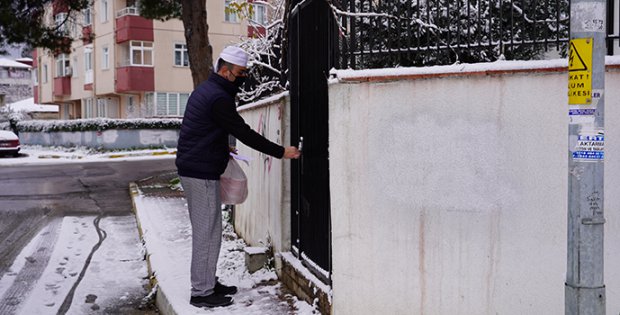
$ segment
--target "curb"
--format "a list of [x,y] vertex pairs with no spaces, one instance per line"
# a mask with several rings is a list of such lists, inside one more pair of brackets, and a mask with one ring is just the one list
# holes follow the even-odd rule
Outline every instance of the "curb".
[[165,293],[164,294],[164,289],[160,286],[159,286],[157,291],[155,303],[159,310],[160,314],[169,315],[177,315],[177,313],[174,309],[172,305],[169,301]]
[[130,153],[122,154],[112,154],[107,156],[107,158],[111,159],[118,158],[130,157],[147,156],[157,156],[172,155],[176,155],[176,150],[170,152],[168,151],[156,151],[148,153],[142,153],[134,154]]
[[[172,151],[157,151],[145,153],[131,153],[131,152],[119,154],[113,154],[115,153],[107,154],[101,154],[100,159],[111,159],[124,158],[146,156],[164,156],[168,155],[175,156],[178,151],[174,150]],[[63,159],[70,160],[83,159],[85,156],[66,156],[55,154],[44,154],[36,156],[39,159]]]
[[129,192],[131,197],[132,203],[132,209],[136,218],[137,226],[140,238],[142,242],[145,249],[145,258],[146,258],[148,274],[150,278],[150,282],[151,288],[157,286],[157,292],[155,298],[155,304],[159,310],[159,313],[165,315],[177,315],[177,314],[169,300],[165,294],[163,288],[159,285],[156,277],[151,265],[149,252],[143,236],[144,232],[142,226],[135,202],[135,197],[139,196],[140,194],[139,188],[135,182],[131,182],[129,185]]

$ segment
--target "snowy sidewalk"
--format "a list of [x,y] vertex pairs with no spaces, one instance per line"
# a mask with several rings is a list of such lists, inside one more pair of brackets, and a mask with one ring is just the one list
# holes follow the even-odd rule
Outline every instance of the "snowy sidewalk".
[[152,149],[130,150],[123,150],[100,152],[95,150],[82,147],[64,148],[66,147],[47,147],[35,145],[23,145],[19,157],[5,156],[0,156],[0,166],[11,165],[23,165],[64,163],[77,162],[93,162],[110,160],[117,161],[122,161],[140,159],[165,159],[174,158],[176,154],[176,149]]
[[190,281],[189,277],[191,249],[191,231],[186,202],[181,193],[168,188],[168,181],[173,175],[165,174],[158,178],[150,178],[130,186],[138,222],[145,244],[150,266],[158,284],[157,304],[162,314],[320,314],[313,307],[288,293],[278,280],[275,272],[264,268],[251,275],[245,267],[244,254],[245,242],[234,233],[231,224],[227,222],[228,216],[226,211],[223,216],[224,234],[218,265],[218,277],[224,284],[235,285],[240,289],[234,296],[234,304],[225,308],[201,309],[189,305],[190,293]]

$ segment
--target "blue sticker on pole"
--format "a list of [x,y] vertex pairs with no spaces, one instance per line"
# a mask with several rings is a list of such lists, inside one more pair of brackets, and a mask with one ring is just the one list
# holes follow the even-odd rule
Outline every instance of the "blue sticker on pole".
[[569,114],[570,116],[581,115],[594,115],[595,113],[595,109],[593,108],[587,108],[585,109],[569,109]]
[[582,151],[575,151],[577,152],[573,152],[573,159],[592,160],[603,160],[604,158],[604,152],[600,152]]
[[599,133],[600,134],[581,134],[578,136],[577,143],[575,149],[572,153],[572,156],[575,161],[604,161],[604,135]]

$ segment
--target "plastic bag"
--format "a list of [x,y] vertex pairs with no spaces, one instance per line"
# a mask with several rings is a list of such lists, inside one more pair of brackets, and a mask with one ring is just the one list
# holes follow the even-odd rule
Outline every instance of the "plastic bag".
[[238,163],[234,158],[230,158],[225,172],[220,176],[221,202],[223,204],[230,204],[230,205],[243,203],[246,199],[248,195],[247,177]]

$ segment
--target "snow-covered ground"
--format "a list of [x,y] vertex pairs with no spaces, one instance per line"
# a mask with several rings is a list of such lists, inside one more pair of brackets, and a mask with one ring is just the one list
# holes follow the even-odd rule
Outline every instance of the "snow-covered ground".
[[156,149],[134,150],[124,150],[100,152],[92,149],[81,147],[72,148],[56,147],[50,147],[23,145],[21,148],[19,157],[5,156],[0,156],[0,166],[7,165],[22,165],[45,164],[78,162],[82,163],[87,162],[93,162],[109,160],[120,161],[140,159],[151,159],[174,158],[176,153],[176,149]]
[[[135,219],[131,216],[106,217],[99,219],[94,216],[53,218],[23,249],[7,272],[0,280],[0,295],[10,305],[2,307],[6,312],[20,314],[102,314],[132,310],[139,305],[128,305],[130,300],[141,304],[143,288],[147,283],[148,272],[141,253],[142,246],[135,232]],[[96,223],[102,230],[101,236],[92,225]],[[132,234],[136,236],[128,241],[125,237]]]
[[190,281],[189,277],[191,248],[191,228],[185,199],[179,198],[146,197],[140,194],[134,197],[138,220],[142,230],[151,266],[159,284],[159,289],[165,296],[169,306],[180,314],[320,314],[316,308],[303,301],[299,301],[296,297],[282,292],[282,284],[278,282],[276,273],[272,270],[262,269],[252,274],[249,273],[245,265],[244,252],[245,242],[236,236],[225,215],[223,219],[224,229],[224,236],[218,264],[218,276],[221,282],[239,287],[239,291],[234,297],[234,304],[225,308],[202,309],[189,305],[190,293]]
[[[190,284],[189,273],[191,249],[191,231],[185,198],[148,197],[138,193],[134,198],[137,215],[152,269],[158,283],[158,290],[166,296],[167,305],[178,314],[320,314],[317,308],[286,292],[273,270],[262,269],[250,275],[245,265],[245,242],[238,237],[224,215],[224,236],[218,264],[218,276],[223,283],[237,286],[239,291],[234,297],[234,304],[225,308],[201,309],[189,305]],[[51,223],[43,230],[24,248],[6,276],[0,279],[0,296],[4,295],[24,269],[36,259],[38,250],[45,247],[40,244],[47,234],[57,232],[57,246],[50,248],[43,278],[31,287],[29,294],[20,294],[19,314],[55,314],[65,302],[64,298],[78,277],[90,253],[84,249],[89,249],[100,237],[93,228],[95,216],[81,217],[67,217]],[[122,305],[123,299],[136,299],[128,296],[131,292],[111,296],[108,289],[113,286],[123,293],[123,288],[143,282],[147,272],[141,263],[140,244],[123,244],[116,240],[106,240],[96,252],[89,266],[90,270],[110,270],[113,264],[127,264],[122,270],[128,271],[112,277],[96,272],[88,272],[76,290],[68,314],[104,314],[106,308]],[[55,148],[36,146],[22,146],[21,157],[0,157],[0,166],[60,163],[81,163],[108,160],[121,161],[126,160],[174,158],[176,151],[172,149],[99,152],[85,148]],[[99,223],[104,231],[135,228],[125,217],[104,217]],[[36,303],[26,299],[37,299]],[[114,236],[120,233],[107,233]]]

